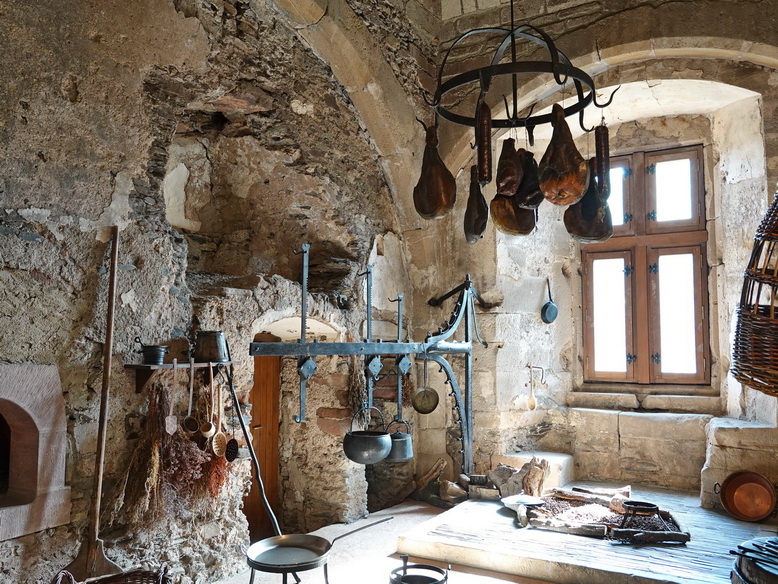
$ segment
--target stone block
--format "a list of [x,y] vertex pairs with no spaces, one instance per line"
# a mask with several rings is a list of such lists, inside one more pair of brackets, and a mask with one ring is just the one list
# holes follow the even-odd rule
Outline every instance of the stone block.
[[648,439],[622,436],[620,454],[622,479],[663,486],[686,489],[695,489],[699,487],[700,473],[705,463],[705,444],[701,441],[683,441]]
[[603,453],[617,453],[619,448],[619,412],[613,411],[576,408],[571,408],[568,415],[569,423],[575,433],[575,453],[586,451],[591,451]]
[[705,442],[706,436],[706,425],[713,417],[709,415],[690,414],[652,413],[648,414],[631,412],[621,412],[619,419],[619,432],[622,438],[626,437],[649,438],[663,440],[674,440],[679,442],[692,441]]
[[764,474],[776,475],[774,480],[778,480],[778,452],[773,448],[749,449],[710,447],[708,450],[706,464],[712,468],[722,469],[731,472],[742,470],[750,470]]
[[432,454],[446,452],[446,434],[443,430],[435,429],[433,430],[420,430],[417,432],[418,438],[416,445],[415,444],[416,450],[419,454],[428,453]]
[[670,410],[675,412],[696,413],[717,415],[722,412],[722,401],[720,397],[716,396],[682,396],[660,395],[648,395],[642,401],[643,408],[651,410]]
[[761,450],[770,445],[778,444],[778,428],[759,422],[752,422],[730,418],[713,418],[708,428],[708,440],[710,444],[726,447]]
[[621,475],[620,460],[617,452],[609,452],[581,451],[574,454],[574,475],[577,480],[589,479],[592,480],[621,480]]
[[518,469],[522,467],[524,463],[528,462],[534,457],[541,459],[547,460],[549,464],[549,473],[546,477],[544,484],[544,488],[562,487],[572,482],[574,475],[574,461],[572,455],[563,453],[536,451],[523,451],[523,452],[503,454],[504,455],[492,455],[491,460],[491,467],[496,468],[498,464],[508,465]]
[[640,405],[635,394],[614,393],[574,392],[570,392],[567,396],[567,403],[568,407],[601,409],[626,410],[637,409]]

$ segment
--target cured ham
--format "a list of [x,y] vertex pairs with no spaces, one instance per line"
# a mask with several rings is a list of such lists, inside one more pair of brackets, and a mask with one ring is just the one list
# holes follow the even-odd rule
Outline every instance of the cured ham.
[[437,128],[433,124],[429,127],[424,126],[426,131],[426,144],[422,162],[421,175],[413,191],[414,206],[418,214],[425,219],[437,219],[446,215],[454,206],[456,199],[456,182],[454,177],[442,161],[438,152],[438,143]]
[[492,200],[490,204],[490,210],[492,218],[496,228],[502,232],[509,235],[527,235],[533,231],[536,221],[536,210],[523,208],[518,205],[515,196],[510,196],[496,195]]
[[[496,178],[497,194],[508,196],[515,194],[523,177],[523,171],[522,160],[515,148],[515,141],[512,137],[504,140],[500,157],[498,163],[496,174]],[[527,152],[521,148],[519,152]]]
[[476,243],[482,236],[486,228],[489,212],[489,208],[483,195],[481,189],[478,179],[478,171],[475,165],[471,167],[471,178],[469,196],[466,210],[464,218],[464,230],[467,241],[470,245]]
[[612,219],[607,200],[607,188],[601,189],[600,184],[606,184],[607,178],[596,176],[597,158],[591,158],[588,164],[592,178],[589,187],[580,201],[569,206],[564,213],[564,223],[567,230],[573,239],[582,243],[601,243],[610,238],[613,232]]
[[516,192],[516,203],[521,207],[532,209],[536,209],[544,199],[544,195],[539,186],[538,164],[535,160],[533,153],[520,147],[516,155],[522,169],[522,178]]
[[589,184],[589,165],[576,148],[569,128],[565,119],[564,109],[558,104],[554,104],[552,111],[553,134],[548,147],[541,160],[539,167],[539,185],[546,199],[556,205],[567,205],[575,203],[582,198]]

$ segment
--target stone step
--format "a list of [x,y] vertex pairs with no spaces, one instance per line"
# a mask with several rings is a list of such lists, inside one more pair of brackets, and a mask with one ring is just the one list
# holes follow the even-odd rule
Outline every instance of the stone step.
[[545,480],[544,485],[545,488],[563,487],[571,482],[574,478],[574,461],[572,455],[563,453],[538,451],[521,451],[523,452],[509,453],[498,455],[491,455],[491,462],[492,468],[496,468],[500,463],[520,469],[524,463],[528,462],[534,457],[547,460],[549,464],[549,473]]

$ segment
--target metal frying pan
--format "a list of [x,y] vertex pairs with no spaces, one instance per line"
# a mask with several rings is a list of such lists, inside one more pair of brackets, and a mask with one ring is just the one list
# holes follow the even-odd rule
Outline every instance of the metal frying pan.
[[257,570],[274,573],[285,573],[306,571],[326,564],[332,544],[339,539],[394,518],[390,516],[368,524],[334,538],[331,542],[322,537],[308,534],[297,534],[273,536],[252,544],[246,551],[247,562],[250,567]]

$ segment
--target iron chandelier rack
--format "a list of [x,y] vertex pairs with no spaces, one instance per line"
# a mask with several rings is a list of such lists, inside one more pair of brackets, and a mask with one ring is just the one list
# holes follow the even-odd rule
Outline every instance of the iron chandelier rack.
[[[598,103],[593,79],[586,72],[574,66],[566,55],[557,49],[551,37],[542,30],[528,24],[516,26],[514,15],[514,0],[511,0],[510,8],[511,20],[511,29],[496,27],[477,28],[466,32],[456,38],[446,52],[437,74],[437,85],[434,96],[430,99],[423,93],[426,103],[441,117],[457,124],[473,127],[477,126],[476,117],[454,111],[454,107],[443,105],[445,96],[456,90],[477,83],[480,87],[479,103],[490,90],[493,78],[511,76],[512,98],[510,105],[507,98],[503,95],[506,113],[505,117],[492,119],[492,128],[526,128],[531,144],[533,127],[552,121],[551,113],[532,115],[535,105],[531,106],[527,117],[519,117],[519,75],[551,74],[557,85],[563,87],[572,80],[576,93],[576,101],[564,107],[565,117],[578,113],[580,126],[586,133],[592,129],[584,127],[584,109],[592,104],[599,108],[610,106],[616,89],[606,103]],[[446,65],[453,49],[465,39],[482,34],[503,36],[489,65],[462,72],[444,80]],[[548,50],[549,60],[517,61],[517,40],[526,40]],[[501,63],[509,47],[510,61]]]

